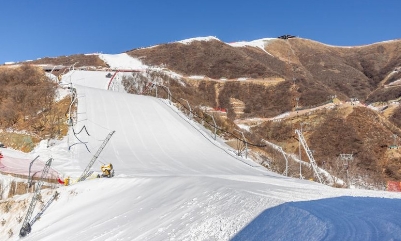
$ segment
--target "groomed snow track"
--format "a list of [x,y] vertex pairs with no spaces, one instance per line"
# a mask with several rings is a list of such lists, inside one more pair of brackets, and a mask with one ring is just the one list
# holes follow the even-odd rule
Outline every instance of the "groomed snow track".
[[[104,161],[113,163],[116,173],[124,174],[129,176],[142,175],[217,175],[226,174],[249,175],[262,175],[263,172],[259,171],[263,167],[249,161],[247,165],[233,155],[228,154],[205,132],[196,128],[194,123],[190,123],[187,118],[166,101],[152,97],[119,93],[81,86],[77,86],[78,98],[78,121],[75,127],[78,131],[84,124],[91,136],[83,132],[79,135],[79,139],[88,144],[90,150],[95,149],[99,142],[97,141],[105,138],[110,130],[116,130],[112,141],[105,148],[101,156]],[[85,146],[79,145],[73,147],[71,151],[77,154],[76,158],[80,160],[88,160],[88,153]]]

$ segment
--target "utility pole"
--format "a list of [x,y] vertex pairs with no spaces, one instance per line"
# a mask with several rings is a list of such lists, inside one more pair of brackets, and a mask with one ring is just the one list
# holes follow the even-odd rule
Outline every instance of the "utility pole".
[[[245,149],[245,159],[247,158],[248,152],[247,142],[243,133],[244,132],[234,129],[234,131],[238,131],[236,132],[241,133],[242,136]],[[242,150],[239,150],[243,148],[240,148],[238,146],[238,155],[239,157],[242,152]]]
[[179,99],[181,99],[187,102],[187,103],[189,110],[189,116],[188,114],[190,120],[191,119],[192,119],[193,116],[191,107],[188,101],[188,100],[181,98]]
[[31,168],[35,160],[36,160],[40,157],[38,155],[37,157],[33,159],[30,163],[29,167],[28,182],[28,188],[30,188],[32,184],[32,178],[30,174],[31,172]]
[[349,166],[351,162],[352,162],[354,158],[353,159],[353,154],[340,154],[340,159],[342,162],[343,166],[346,171],[346,183],[348,188],[350,187],[349,180]]
[[282,154],[285,159],[286,168],[285,169],[285,176],[288,176],[288,160],[285,153],[282,148],[282,147],[279,146],[278,148],[279,150]]
[[[299,141],[299,158],[300,162],[299,169],[300,170],[299,175],[300,177],[298,178],[303,179],[302,172],[302,160],[301,153],[302,155],[301,141]],[[304,125],[308,124],[306,123],[301,122],[300,125],[301,128],[300,129],[301,134],[303,131],[303,125]]]
[[168,99],[170,104],[171,104],[171,100],[172,96],[170,91],[168,87],[163,85],[159,84],[159,86],[165,88],[168,95],[167,99]]
[[214,125],[214,140],[218,139],[217,138],[217,125],[214,118],[214,115],[211,115],[205,112],[205,114],[211,117],[213,121]]

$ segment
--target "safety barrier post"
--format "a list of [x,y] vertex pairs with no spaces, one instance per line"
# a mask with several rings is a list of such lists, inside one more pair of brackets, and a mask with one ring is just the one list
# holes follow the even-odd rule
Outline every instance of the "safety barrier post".
[[211,115],[205,112],[205,114],[211,117],[212,117],[212,118],[214,125],[214,140],[218,139],[217,138],[217,133],[216,135],[217,131],[217,125],[215,121],[214,116]]
[[190,113],[189,114],[189,119],[192,119],[193,116],[191,107],[189,103],[186,99],[180,98],[181,99],[187,102],[187,104],[189,108]]
[[243,133],[244,132],[234,129],[235,132],[236,130],[239,134],[240,132],[243,138],[243,141],[245,145],[245,158],[247,159],[248,150],[246,149],[248,149],[247,146],[247,142]]

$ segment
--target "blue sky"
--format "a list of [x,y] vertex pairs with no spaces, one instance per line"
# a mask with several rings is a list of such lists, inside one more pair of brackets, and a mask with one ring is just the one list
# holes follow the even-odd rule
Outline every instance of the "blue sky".
[[100,52],[113,54],[140,47],[144,47],[181,40],[194,37],[215,36],[225,42],[244,41],[290,34],[328,44],[344,46],[362,45],[387,40],[401,38],[401,26],[399,18],[400,0],[338,0],[334,1],[312,0],[278,0],[274,1],[260,0],[237,1],[213,0],[192,1],[188,0],[160,1],[148,0],[117,0],[113,1],[99,0],[1,0],[0,5],[0,64],[10,61],[20,61],[48,56],[52,57],[82,53]]

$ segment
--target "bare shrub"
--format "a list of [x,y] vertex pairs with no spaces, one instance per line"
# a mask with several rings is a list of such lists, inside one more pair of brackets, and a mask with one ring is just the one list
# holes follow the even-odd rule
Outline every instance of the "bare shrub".
[[3,210],[6,214],[7,213],[11,210],[11,205],[8,201],[4,207],[3,206]]

